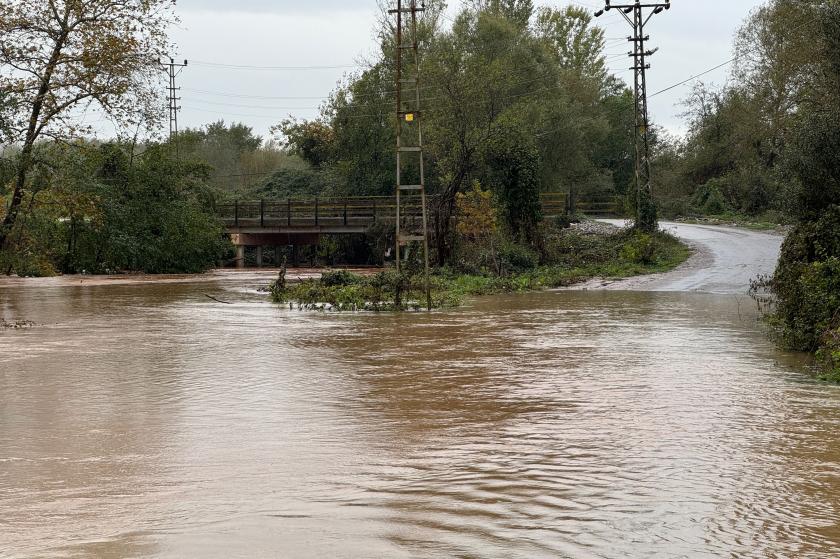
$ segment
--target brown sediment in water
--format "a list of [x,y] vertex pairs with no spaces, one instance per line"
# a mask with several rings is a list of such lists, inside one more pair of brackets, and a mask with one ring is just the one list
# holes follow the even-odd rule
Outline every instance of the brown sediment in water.
[[[181,284],[186,283],[244,281],[258,281],[266,284],[275,279],[280,269],[276,268],[241,269],[217,269],[201,274],[125,274],[103,275],[68,275],[40,278],[23,278],[15,276],[0,276],[0,289],[18,287],[94,287],[110,285]],[[381,268],[365,267],[351,267],[317,268],[297,267],[287,269],[287,277],[305,279],[317,278],[327,270],[346,269],[361,275],[369,275],[379,272]]]
[[[32,283],[0,291],[0,309],[7,315],[26,316],[46,326],[26,331],[0,331],[0,553],[15,557],[375,557],[833,557],[840,546],[840,391],[810,381],[801,356],[778,351],[759,325],[754,307],[737,305],[730,293],[570,291],[505,295],[474,299],[464,308],[433,313],[327,314],[290,312],[244,286],[263,283],[277,271],[223,273],[212,287],[204,278],[176,283],[105,283],[82,288],[69,284],[46,290]],[[719,285],[730,285],[741,273],[722,267]]]

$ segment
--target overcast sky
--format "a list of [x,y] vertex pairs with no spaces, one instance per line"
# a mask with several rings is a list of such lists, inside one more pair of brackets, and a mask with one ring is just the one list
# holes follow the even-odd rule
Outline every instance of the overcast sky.
[[[346,73],[352,72],[359,62],[372,56],[377,48],[373,34],[378,13],[377,0],[237,0],[179,0],[177,10],[182,22],[171,36],[177,46],[177,58],[189,60],[190,64],[179,77],[183,108],[179,118],[183,126],[196,127],[215,120],[240,121],[252,126],[256,133],[267,137],[269,127],[290,114],[304,119],[316,116],[318,106]],[[762,4],[764,0],[672,0],[672,10],[654,17],[649,26],[650,46],[661,48],[653,59],[649,77],[649,94],[658,91],[731,58],[732,35],[752,8]],[[629,32],[629,26],[617,12],[613,11],[595,21],[606,29],[608,66],[629,83],[632,78],[627,58],[620,56],[630,48],[623,39]],[[677,133],[682,131],[680,101],[690,89],[690,83],[651,99],[651,110],[654,121]],[[728,67],[703,76],[704,81],[723,85],[728,75]],[[583,0],[574,3],[594,10],[604,4],[598,0]],[[535,0],[538,5],[562,6],[571,2]],[[454,0],[448,8],[453,16],[462,4]]]

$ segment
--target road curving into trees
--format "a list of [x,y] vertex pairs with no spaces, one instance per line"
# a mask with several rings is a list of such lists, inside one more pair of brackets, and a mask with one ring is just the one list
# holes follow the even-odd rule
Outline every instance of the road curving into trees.
[[[736,294],[744,293],[748,290],[750,280],[760,275],[772,274],[775,269],[784,237],[778,234],[754,231],[740,228],[663,222],[661,227],[684,241],[694,250],[694,254],[682,266],[668,273],[637,277],[624,280],[597,280],[581,285],[586,289],[603,289],[618,290]],[[623,226],[625,222],[621,220],[603,220],[614,225]]]

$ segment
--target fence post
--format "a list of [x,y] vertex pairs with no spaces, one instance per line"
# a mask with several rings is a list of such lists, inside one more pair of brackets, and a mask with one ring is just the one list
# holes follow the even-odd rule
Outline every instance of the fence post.
[[260,226],[264,228],[264,213],[265,203],[264,199],[260,199]]
[[315,199],[315,226],[319,226],[319,200],[317,196]]
[[346,198],[345,197],[344,206],[344,213],[343,217],[344,225],[347,226],[348,222],[348,203]]
[[235,216],[234,214],[235,227],[239,228],[239,204],[237,199],[234,204]]
[[288,227],[291,227],[291,200],[290,196],[287,200],[287,223]]
[[373,222],[376,223],[377,219],[377,209],[376,198],[374,198],[373,201]]

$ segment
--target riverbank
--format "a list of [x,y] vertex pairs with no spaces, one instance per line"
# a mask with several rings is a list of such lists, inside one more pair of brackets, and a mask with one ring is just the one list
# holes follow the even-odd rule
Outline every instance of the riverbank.
[[692,254],[691,248],[676,237],[663,231],[648,235],[619,228],[609,224],[589,222],[564,231],[554,231],[547,241],[550,263],[511,270],[505,273],[467,273],[456,268],[437,269],[432,275],[427,289],[422,273],[400,273],[390,270],[371,275],[361,275],[342,270],[325,273],[322,277],[290,282],[287,273],[268,288],[275,303],[289,304],[291,308],[315,310],[418,310],[422,308],[447,308],[459,306],[467,297],[505,293],[537,291],[560,288],[583,283],[596,278],[617,279],[668,272],[682,265]]

